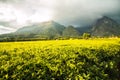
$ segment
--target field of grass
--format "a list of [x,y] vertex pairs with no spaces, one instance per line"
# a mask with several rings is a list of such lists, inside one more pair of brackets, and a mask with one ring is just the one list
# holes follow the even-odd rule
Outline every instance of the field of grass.
[[119,80],[120,76],[120,39],[94,39],[84,40],[80,39],[82,40],[61,40],[45,41],[41,41],[21,42],[8,42],[0,43],[0,80]]

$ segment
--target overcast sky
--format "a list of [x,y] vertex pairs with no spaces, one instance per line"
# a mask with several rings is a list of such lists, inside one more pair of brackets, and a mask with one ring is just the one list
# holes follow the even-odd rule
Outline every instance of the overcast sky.
[[56,21],[64,25],[84,26],[91,24],[97,19],[101,18],[103,16],[108,16],[118,21],[120,20],[120,0],[0,0],[0,22],[8,23],[10,25],[4,25],[0,26],[0,33],[4,33],[14,31],[24,25],[30,24],[31,23],[42,22],[52,20]]

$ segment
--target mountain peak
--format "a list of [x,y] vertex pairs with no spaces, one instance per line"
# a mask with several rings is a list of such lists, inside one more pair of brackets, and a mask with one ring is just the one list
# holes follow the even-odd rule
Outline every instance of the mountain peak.
[[109,17],[105,16],[103,16],[102,19],[111,19]]
[[105,16],[101,17],[103,18],[98,19],[98,21],[112,21],[114,20],[109,17]]
[[120,30],[119,24],[114,20],[106,16],[103,16],[101,19],[97,20],[97,22],[93,25],[92,29],[92,33],[93,35],[102,36],[107,36],[116,35],[120,34],[120,33],[119,29]]
[[51,21],[42,22],[40,22],[44,24],[47,23],[51,23],[49,24],[58,23],[53,20],[49,20]]
[[32,34],[43,35],[41,36],[46,35],[46,36],[50,35],[48,36],[53,35],[51,36],[56,35],[61,35],[63,30],[64,30],[65,27],[62,25],[52,20],[50,21],[48,21],[35,24],[27,26],[28,27],[23,27],[17,30],[16,33],[19,34],[24,34],[22,35],[27,34]]
[[69,24],[68,28],[74,28],[74,26],[70,25]]
[[108,24],[112,23],[117,24],[117,22],[111,18],[106,16],[103,16],[103,17],[97,20],[96,24],[99,24],[97,25],[102,24]]
[[109,17],[105,16],[104,16],[100,19],[99,20],[103,21],[107,21],[117,23],[115,20]]

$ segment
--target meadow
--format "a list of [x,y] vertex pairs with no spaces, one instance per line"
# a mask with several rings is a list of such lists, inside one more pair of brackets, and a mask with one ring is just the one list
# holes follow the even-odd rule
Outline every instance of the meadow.
[[1,42],[0,45],[0,80],[119,80],[120,78],[120,39],[118,38],[109,39],[90,39],[84,40],[86,39],[74,40],[61,40],[41,41],[35,41],[17,42]]

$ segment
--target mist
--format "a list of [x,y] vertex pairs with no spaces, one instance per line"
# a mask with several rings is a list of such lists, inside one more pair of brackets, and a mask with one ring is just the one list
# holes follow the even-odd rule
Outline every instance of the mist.
[[107,16],[112,18],[118,21],[119,23],[120,19],[120,0],[106,0],[102,1],[98,0],[0,0],[0,21],[5,22],[7,22],[11,25],[9,26],[5,26],[3,27],[8,27],[14,29],[12,28],[16,29],[20,28],[25,25],[27,25],[33,23],[43,22],[46,21],[53,20],[57,22],[67,26],[70,25],[74,25],[75,27],[79,27],[86,26],[91,24],[96,20],[104,16]]

